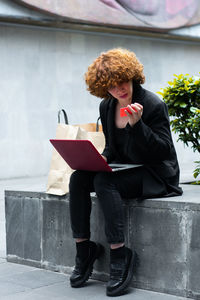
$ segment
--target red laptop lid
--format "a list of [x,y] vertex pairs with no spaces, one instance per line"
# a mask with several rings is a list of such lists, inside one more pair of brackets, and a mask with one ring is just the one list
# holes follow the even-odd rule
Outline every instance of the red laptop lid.
[[50,141],[58,152],[72,169],[76,170],[99,171],[103,171],[112,172],[112,170],[107,163],[89,140],[70,140],[54,139],[50,139]]

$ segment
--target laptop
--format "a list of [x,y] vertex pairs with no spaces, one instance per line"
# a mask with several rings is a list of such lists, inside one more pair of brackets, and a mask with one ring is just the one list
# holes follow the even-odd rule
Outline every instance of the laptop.
[[50,141],[54,147],[57,151],[72,169],[77,170],[96,171],[113,172],[143,166],[140,164],[108,164],[94,146],[89,140],[77,140],[55,139],[50,139]]

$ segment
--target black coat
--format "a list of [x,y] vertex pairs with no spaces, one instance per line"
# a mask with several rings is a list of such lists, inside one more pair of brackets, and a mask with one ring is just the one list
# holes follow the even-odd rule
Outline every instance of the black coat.
[[[132,103],[137,102],[143,105],[143,114],[141,119],[132,128],[128,123],[126,127],[128,134],[124,144],[124,151],[132,163],[140,163],[144,164],[143,191],[143,197],[150,197],[159,196],[159,194],[165,194],[156,186],[152,185],[151,180],[152,176],[157,178],[157,181],[164,182],[166,187],[165,195],[169,196],[182,194],[182,190],[179,186],[179,167],[176,154],[171,135],[168,113],[166,104],[159,99],[156,95],[136,84],[133,88],[133,96]],[[103,100],[100,104],[100,115],[106,142],[105,148],[102,154],[107,157],[108,162],[112,162],[119,156],[115,144],[114,134],[115,118],[115,111],[117,100],[111,96],[109,99]]]

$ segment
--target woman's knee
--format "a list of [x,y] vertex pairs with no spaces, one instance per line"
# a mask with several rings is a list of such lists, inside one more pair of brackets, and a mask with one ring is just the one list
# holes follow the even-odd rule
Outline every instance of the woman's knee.
[[89,172],[80,170],[75,170],[71,175],[69,183],[69,190],[76,189],[81,189],[83,187],[88,188],[86,187],[91,188],[91,174]]
[[80,187],[81,183],[83,183],[85,177],[86,178],[85,174],[84,173],[84,171],[78,170],[77,170],[73,172],[70,177],[69,188],[71,189],[75,187],[75,188]]
[[103,172],[101,173],[97,173],[95,177],[94,178],[94,182],[93,180],[95,192],[98,194],[98,192],[104,191],[105,189],[106,187],[106,189],[110,187],[111,189],[113,186],[112,178],[110,173]]

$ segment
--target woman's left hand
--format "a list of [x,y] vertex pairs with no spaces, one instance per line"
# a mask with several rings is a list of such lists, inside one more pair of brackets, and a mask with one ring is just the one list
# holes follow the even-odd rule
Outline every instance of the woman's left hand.
[[142,105],[138,103],[133,103],[135,104],[128,105],[127,107],[131,112],[133,114],[130,114],[126,109],[125,111],[128,117],[128,121],[131,127],[132,127],[141,119],[143,112],[143,107]]

